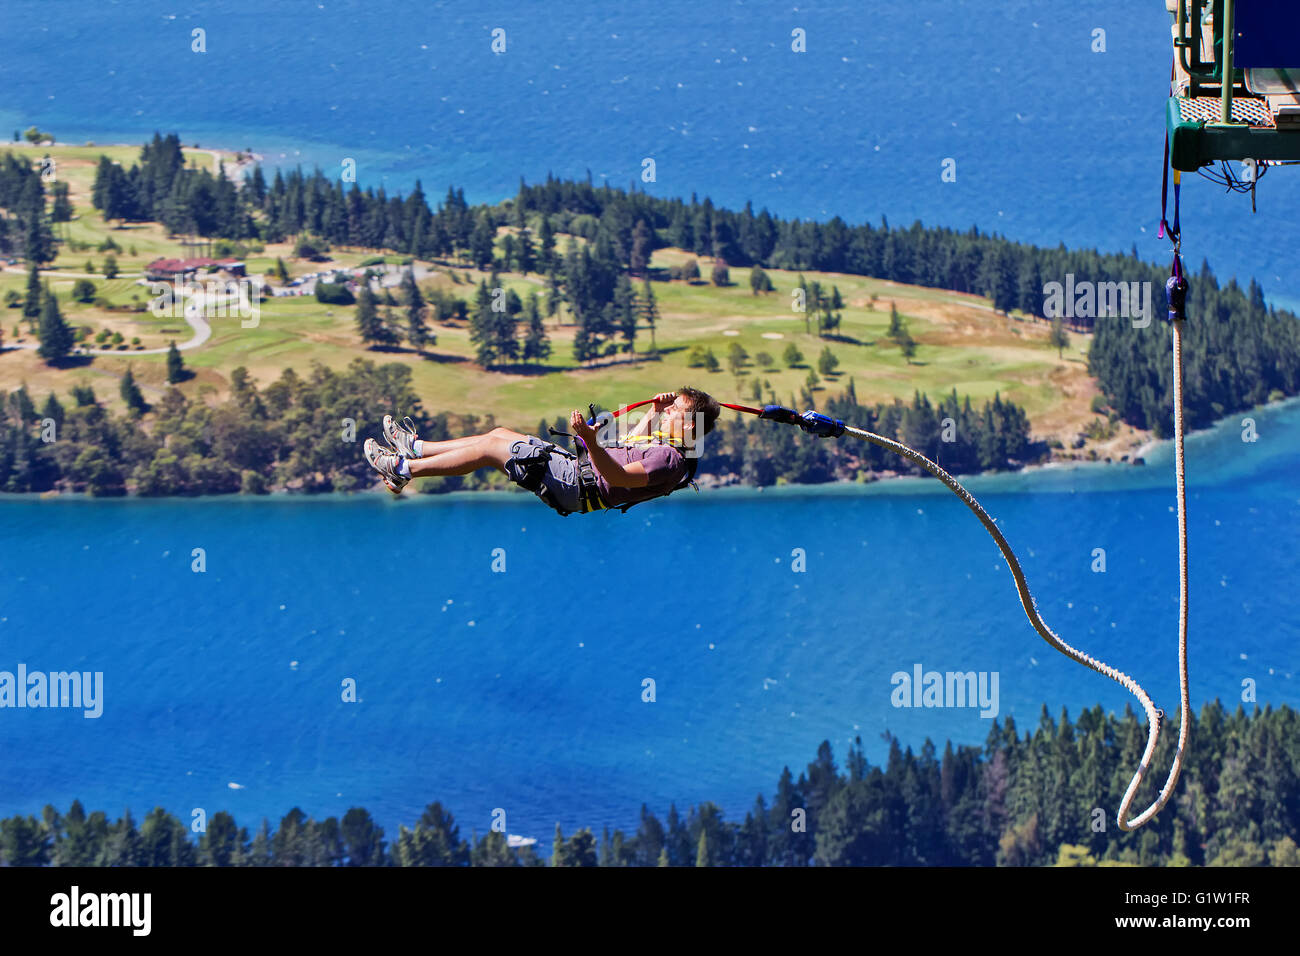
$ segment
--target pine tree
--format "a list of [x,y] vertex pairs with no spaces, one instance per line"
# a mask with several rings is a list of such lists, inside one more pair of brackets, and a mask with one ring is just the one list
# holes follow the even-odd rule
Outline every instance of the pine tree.
[[41,300],[42,290],[37,263],[33,262],[29,267],[25,297],[24,298],[22,314],[29,324],[29,331],[34,330],[35,323],[41,314]]
[[356,315],[357,325],[363,344],[368,345],[384,342],[385,338],[385,330],[382,321],[379,316],[375,296],[370,290],[368,282],[364,282],[357,298]]
[[657,348],[655,338],[656,327],[659,316],[656,300],[650,280],[646,278],[643,283],[642,292],[639,302],[641,318],[648,326],[651,332],[651,341],[650,354],[657,354]]
[[54,364],[65,358],[70,352],[74,343],[73,331],[64,320],[59,309],[56,297],[47,287],[44,291],[38,332],[40,344],[36,353],[49,364]]
[[747,365],[749,360],[749,355],[746,349],[737,342],[732,342],[728,351],[728,365],[733,375],[739,376]]
[[910,366],[912,358],[916,355],[917,349],[917,343],[905,328],[902,333],[902,337],[899,344],[903,355]]
[[839,360],[831,351],[828,346],[823,349],[818,361],[818,368],[823,376],[828,376],[832,375],[839,364]]
[[525,276],[537,269],[537,258],[530,230],[525,226],[518,232],[515,259],[519,272]]
[[644,219],[638,219],[632,234],[629,261],[629,273],[634,276],[643,276],[647,273],[653,249],[653,234],[648,227]]
[[634,355],[638,316],[638,306],[636,294],[627,276],[620,274],[615,286],[613,304],[617,331],[625,341],[624,350]]
[[554,318],[558,316],[560,304],[565,300],[558,274],[553,268],[547,273],[546,298],[546,316]]
[[401,293],[406,306],[407,319],[406,338],[410,345],[418,351],[422,351],[425,344],[430,338],[424,315],[426,306],[413,274],[413,270],[409,269],[404,274],[401,284]]
[[707,830],[701,829],[697,847],[695,867],[710,867],[713,863],[707,837]]
[[138,417],[146,411],[147,407],[143,395],[135,382],[132,371],[128,367],[121,380],[119,393],[133,417]]
[[487,323],[487,332],[495,358],[493,362],[512,361],[518,358],[520,346],[517,329],[517,316],[523,312],[523,305],[517,293],[512,289],[504,289],[499,275],[494,271],[488,281],[490,289],[490,306]]
[[[542,361],[551,355],[551,345],[540,312],[537,293],[530,293],[525,308],[526,329],[522,355],[524,361]],[[538,434],[545,434],[545,428]]]
[[1049,336],[1049,346],[1058,348],[1058,360],[1062,358],[1063,349],[1069,346],[1070,342],[1068,334],[1065,330],[1062,323],[1062,319],[1059,317],[1053,319],[1051,329]]
[[485,270],[492,264],[495,254],[495,230],[486,211],[479,213],[470,237],[470,257],[475,267],[481,270]]
[[167,383],[176,384],[182,381],[185,377],[184,363],[181,355],[173,339],[170,344],[167,356]]
[[469,319],[469,336],[471,344],[475,347],[476,361],[485,368],[490,368],[497,358],[496,343],[493,326],[494,316],[491,310],[491,295],[486,282],[481,280],[476,295],[474,304]]
[[[555,239],[553,230],[548,216],[543,215],[539,231],[539,246],[537,264],[539,271],[551,274],[557,265],[555,255]],[[554,315],[554,311],[548,314]]]
[[24,256],[32,265],[50,263],[55,257],[54,240],[44,214],[42,198],[38,206],[28,213],[24,245]]
[[568,866],[567,856],[565,852],[565,843],[560,824],[557,821],[554,835],[552,849],[551,861],[550,866],[555,867]]

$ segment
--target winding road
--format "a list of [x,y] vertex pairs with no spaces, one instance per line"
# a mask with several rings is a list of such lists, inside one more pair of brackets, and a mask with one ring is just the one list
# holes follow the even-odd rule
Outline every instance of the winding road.
[[[182,316],[194,334],[187,342],[177,344],[177,349],[181,351],[197,348],[207,342],[212,333],[211,326],[203,316],[203,312],[206,301],[202,292],[197,292],[189,300]],[[170,346],[150,349],[109,349],[77,347],[69,355],[145,355],[166,354],[171,350]],[[4,349],[39,349],[39,343],[12,343],[4,345]],[[214,297],[213,304],[219,303],[230,296]]]

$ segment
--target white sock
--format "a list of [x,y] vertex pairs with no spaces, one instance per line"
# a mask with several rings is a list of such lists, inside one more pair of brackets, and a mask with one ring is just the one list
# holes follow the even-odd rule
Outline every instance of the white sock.
[[416,457],[425,457],[423,453],[423,447],[424,443],[422,440],[416,439],[412,441],[412,447]]
[[411,474],[408,460],[404,457],[399,456],[396,470],[399,475],[403,477],[410,478]]

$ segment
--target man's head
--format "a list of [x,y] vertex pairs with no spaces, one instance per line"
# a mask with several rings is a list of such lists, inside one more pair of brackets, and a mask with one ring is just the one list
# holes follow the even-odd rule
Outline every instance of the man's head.
[[[689,444],[701,438],[712,430],[721,412],[721,407],[717,400],[703,391],[690,387],[684,387],[677,390],[674,402],[661,413],[661,429],[675,435],[680,433],[684,441]],[[695,432],[698,419],[699,431]]]

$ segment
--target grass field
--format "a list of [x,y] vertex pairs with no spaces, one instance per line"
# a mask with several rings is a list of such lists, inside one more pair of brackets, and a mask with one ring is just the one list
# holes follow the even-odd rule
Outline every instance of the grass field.
[[[860,400],[910,400],[916,390],[936,397],[954,390],[978,404],[998,393],[1027,409],[1036,436],[1070,445],[1093,415],[1089,403],[1098,392],[1085,367],[1089,336],[1072,334],[1062,357],[1047,343],[1047,324],[994,313],[984,298],[847,275],[806,273],[827,290],[837,285],[846,305],[837,340],[824,340],[806,331],[803,315],[791,309],[797,274],[768,270],[776,292],[752,296],[747,268],[733,268],[728,288],[674,281],[653,283],[661,317],[655,332],[658,358],[646,360],[651,330],[639,329],[636,358],[622,356],[582,368],[572,358],[573,326],[547,321],[553,352],[545,367],[485,371],[474,362],[467,327],[435,324],[436,342],[422,357],[410,350],[376,351],[361,348],[351,307],[324,306],[311,297],[273,298],[263,302],[258,328],[244,329],[237,318],[212,320],[213,336],[202,348],[185,352],[185,363],[198,374],[181,387],[191,392],[206,384],[224,393],[232,369],[243,365],[264,385],[290,366],[303,373],[313,360],[338,370],[358,356],[409,365],[426,409],[494,415],[498,422],[526,430],[591,401],[612,407],[690,382],[725,400],[753,404],[753,382],[768,383],[783,404],[798,395],[826,345],[839,360],[838,374],[823,378],[817,397],[840,392],[852,376]],[[121,276],[113,280],[94,279],[97,294],[118,305],[149,292],[134,283],[145,263],[159,256],[183,257],[185,251],[156,224],[137,224],[122,230],[104,223],[89,203],[94,167],[101,153],[128,164],[137,160],[137,147],[52,147],[26,151],[55,157],[58,176],[69,182],[78,220],[68,225],[71,237],[97,245],[110,235],[124,251],[117,254]],[[164,388],[164,356],[118,354],[96,357],[89,365],[59,370],[47,368],[30,349],[0,353],[0,383],[10,389],[25,381],[33,394],[66,393],[75,382],[91,383],[101,398],[117,402],[117,380],[129,364],[151,401]],[[111,311],[70,301],[71,287],[89,257],[99,266],[104,254],[61,251],[48,278],[69,322],[140,338],[143,348],[187,341],[192,333],[182,320]],[[263,272],[282,256],[293,276],[319,270],[322,264],[293,260],[287,243],[246,259],[250,273]],[[480,272],[439,267],[423,286],[439,285],[471,300]],[[891,303],[903,314],[919,347],[910,364],[886,337]],[[687,355],[696,345],[713,349],[723,369],[713,373],[687,367]],[[502,274],[503,282],[523,295],[544,290],[542,277]],[[26,288],[22,264],[0,274],[0,293]],[[728,370],[727,353],[738,342],[751,362],[738,376]],[[1100,453],[1138,443],[1145,436],[1125,427]],[[660,249],[651,264],[665,268],[691,257],[679,250]],[[330,265],[356,265],[373,252],[335,251]],[[11,342],[21,310],[5,308],[2,320],[6,343]],[[781,354],[791,342],[804,354],[801,367],[787,368]],[[191,162],[213,163],[211,154],[186,150]],[[761,351],[775,360],[765,369],[754,362]],[[708,277],[712,263],[701,257],[700,272]]]

